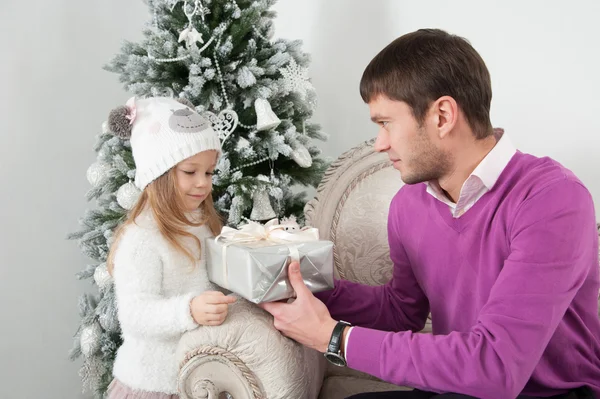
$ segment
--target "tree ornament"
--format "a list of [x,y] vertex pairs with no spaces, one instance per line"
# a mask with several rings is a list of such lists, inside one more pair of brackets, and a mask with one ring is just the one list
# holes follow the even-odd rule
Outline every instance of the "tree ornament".
[[180,34],[178,41],[179,42],[185,41],[186,45],[188,49],[197,43],[197,42],[204,43],[202,36],[193,26],[189,26],[183,30]]
[[289,64],[285,68],[281,68],[280,71],[283,77],[281,81],[282,87],[285,92],[298,92],[303,99],[309,90],[313,90],[313,87],[309,80],[308,73],[308,69],[302,67],[297,64],[294,58],[291,58]]
[[257,123],[256,130],[261,131],[269,130],[278,126],[282,122],[275,114],[272,110],[270,103],[266,99],[258,98],[255,102],[255,109],[257,117]]
[[264,189],[260,189],[255,191],[253,197],[253,206],[250,217],[251,220],[259,221],[272,219],[276,217],[276,215],[271,205],[269,198],[268,192]]
[[285,217],[281,219],[279,224],[283,226],[285,231],[297,231],[301,230],[301,229],[297,221],[297,220],[296,216],[292,215],[288,216],[290,217]]
[[198,32],[193,25],[193,17],[199,12],[204,21],[204,15],[203,10],[204,8],[199,0],[194,0],[194,5],[192,11],[188,11],[188,0],[185,1],[183,8],[185,14],[188,19],[188,26],[179,34],[178,42],[185,41],[187,47],[189,50],[192,46],[196,46],[196,42],[204,43],[201,33]]
[[102,263],[96,267],[94,274],[94,280],[98,287],[102,290],[109,286],[112,282],[112,278],[107,269],[106,263]]
[[291,154],[291,158],[302,168],[309,168],[312,164],[312,158],[308,150],[301,144],[297,144],[293,150]]
[[89,357],[93,354],[99,349],[100,345],[99,341],[101,337],[102,331],[101,327],[97,322],[93,322],[93,323],[83,328],[81,332],[80,339],[80,344],[81,350],[85,357]]
[[126,210],[131,210],[136,204],[141,192],[135,185],[135,184],[130,181],[119,188],[116,195],[117,202],[120,206]]
[[227,109],[220,112],[218,116],[211,112],[207,111],[201,114],[212,124],[212,129],[216,132],[222,144],[224,143],[227,138],[231,135],[236,128],[238,124],[238,115],[233,109]]
[[119,324],[116,311],[112,311],[110,312],[106,312],[102,314],[98,317],[98,321],[104,330],[108,332],[117,332],[119,329]]
[[87,169],[86,176],[88,181],[93,187],[97,187],[104,179],[108,177],[108,174],[111,168],[108,164],[101,162],[95,162]]

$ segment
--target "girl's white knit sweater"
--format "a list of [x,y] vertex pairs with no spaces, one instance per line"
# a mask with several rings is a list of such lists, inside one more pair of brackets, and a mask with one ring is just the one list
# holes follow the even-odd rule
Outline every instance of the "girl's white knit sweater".
[[[200,259],[193,264],[185,255],[171,246],[161,234],[151,213],[148,209],[136,219],[136,223],[127,226],[117,245],[114,260],[114,277],[118,316],[122,331],[123,343],[118,350],[113,371],[114,376],[132,389],[170,394],[177,393],[178,365],[175,358],[176,347],[183,333],[198,327],[190,314],[190,302],[193,297],[207,290],[217,290],[215,286],[208,281],[204,256],[199,257],[199,248],[189,237],[181,241],[194,253],[196,259]],[[206,226],[188,228],[189,232],[197,236],[202,243],[203,239],[212,235]]]

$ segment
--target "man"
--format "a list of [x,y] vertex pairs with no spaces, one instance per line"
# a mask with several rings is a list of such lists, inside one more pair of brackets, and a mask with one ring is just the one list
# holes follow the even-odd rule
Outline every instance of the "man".
[[[420,30],[398,38],[379,53],[366,68],[360,84],[361,95],[369,107],[372,120],[380,126],[374,150],[387,153],[405,184],[391,202],[388,223],[390,255],[394,265],[392,281],[383,286],[371,287],[338,280],[334,290],[313,296],[303,283],[296,264],[290,265],[290,280],[298,296],[294,303],[270,303],[262,306],[275,316],[275,327],[290,338],[325,353],[335,363],[366,372],[394,384],[415,387],[416,391],[362,394],[354,398],[463,398],[508,399],[517,397],[600,398],[600,322],[598,318],[599,267],[594,205],[590,194],[574,174],[550,158],[538,158],[515,150],[506,136],[492,128],[489,115],[492,94],[489,73],[482,59],[466,40],[439,30]],[[434,334],[419,333],[431,311]]]

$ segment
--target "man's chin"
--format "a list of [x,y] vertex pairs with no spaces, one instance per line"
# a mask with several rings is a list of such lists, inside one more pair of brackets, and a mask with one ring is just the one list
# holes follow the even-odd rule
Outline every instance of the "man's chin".
[[400,172],[402,182],[407,185],[412,185],[422,183],[425,181],[423,178],[405,173]]

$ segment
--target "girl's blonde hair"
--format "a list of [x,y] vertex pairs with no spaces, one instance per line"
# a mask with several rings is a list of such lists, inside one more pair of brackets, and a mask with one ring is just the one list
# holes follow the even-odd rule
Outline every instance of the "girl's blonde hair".
[[114,256],[119,241],[126,227],[135,222],[136,218],[148,207],[151,211],[162,235],[175,249],[185,254],[192,262],[196,261],[192,252],[181,243],[181,237],[191,237],[201,250],[200,240],[194,235],[186,231],[185,227],[207,225],[214,236],[219,235],[222,227],[222,220],[215,208],[210,192],[199,207],[203,218],[197,222],[192,222],[187,218],[182,196],[177,185],[176,168],[171,168],[170,170],[156,179],[145,188],[133,209],[129,213],[126,220],[116,230],[107,261],[107,267],[111,276],[114,266]]

